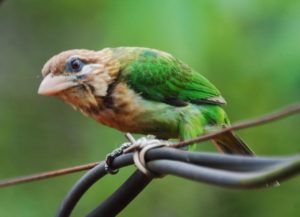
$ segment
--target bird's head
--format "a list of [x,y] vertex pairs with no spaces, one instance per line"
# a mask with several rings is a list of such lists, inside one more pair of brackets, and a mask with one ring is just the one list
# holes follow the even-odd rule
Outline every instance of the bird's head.
[[99,101],[98,99],[106,95],[109,86],[117,76],[118,64],[112,62],[112,53],[109,48],[100,51],[82,50],[73,50],[65,51],[52,57],[44,66],[42,70],[43,79],[39,87],[38,92],[40,95],[53,96],[57,96],[73,106],[82,110],[93,107],[98,106]]

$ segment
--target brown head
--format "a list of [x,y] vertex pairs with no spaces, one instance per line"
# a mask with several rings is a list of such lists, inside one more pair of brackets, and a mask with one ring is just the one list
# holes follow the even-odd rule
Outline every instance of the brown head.
[[108,87],[115,79],[117,75],[116,71],[118,71],[118,65],[112,59],[112,53],[111,49],[104,49],[100,51],[95,51],[89,50],[80,49],[74,50],[65,51],[52,57],[44,66],[42,70],[42,74],[44,78],[39,87],[38,93],[42,95],[53,96],[57,96],[73,106],[77,107],[81,109],[84,108],[97,106],[99,97],[104,97],[107,93]]

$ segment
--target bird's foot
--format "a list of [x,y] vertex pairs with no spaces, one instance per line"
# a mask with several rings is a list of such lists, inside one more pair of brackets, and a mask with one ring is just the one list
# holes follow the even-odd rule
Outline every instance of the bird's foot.
[[115,174],[119,171],[114,169],[113,170],[112,164],[115,158],[123,154],[125,149],[129,148],[132,144],[133,143],[123,143],[121,146],[114,150],[109,154],[106,156],[105,163],[105,168],[106,172],[111,174]]
[[155,139],[155,136],[149,135],[142,137],[137,140],[135,140],[133,136],[130,134],[128,133],[125,135],[129,142],[127,143],[122,144],[120,147],[114,150],[109,154],[106,156],[105,163],[105,168],[106,172],[111,174],[115,174],[119,171],[117,170],[115,170],[112,166],[114,159],[123,154],[135,151],[141,148],[149,143],[153,143],[153,141],[157,141],[159,140]]

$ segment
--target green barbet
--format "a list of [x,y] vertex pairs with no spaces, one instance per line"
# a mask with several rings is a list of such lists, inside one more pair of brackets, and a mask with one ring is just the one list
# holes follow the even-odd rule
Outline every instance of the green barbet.
[[[222,106],[225,102],[217,88],[198,72],[166,52],[147,48],[125,47],[108,48],[98,51],[80,49],[65,51],[51,58],[44,66],[42,72],[44,78],[40,85],[38,93],[42,95],[53,95],[58,97],[86,115],[108,126],[124,132],[155,135],[157,138],[164,139],[177,138],[181,140],[187,140],[211,132],[229,125],[229,120]],[[252,151],[232,132],[228,132],[219,136],[213,140],[220,151],[232,154],[254,155]]]

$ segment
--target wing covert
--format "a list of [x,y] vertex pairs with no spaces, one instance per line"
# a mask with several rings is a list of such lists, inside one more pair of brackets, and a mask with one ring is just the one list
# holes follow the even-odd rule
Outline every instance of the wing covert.
[[133,60],[124,67],[123,72],[124,78],[130,87],[147,99],[157,101],[162,101],[169,104],[177,106],[183,106],[189,103],[202,104],[225,104],[225,100],[221,96],[217,88],[212,84],[203,76],[182,62],[178,60],[169,54],[160,51],[149,49],[142,49],[139,53]]

